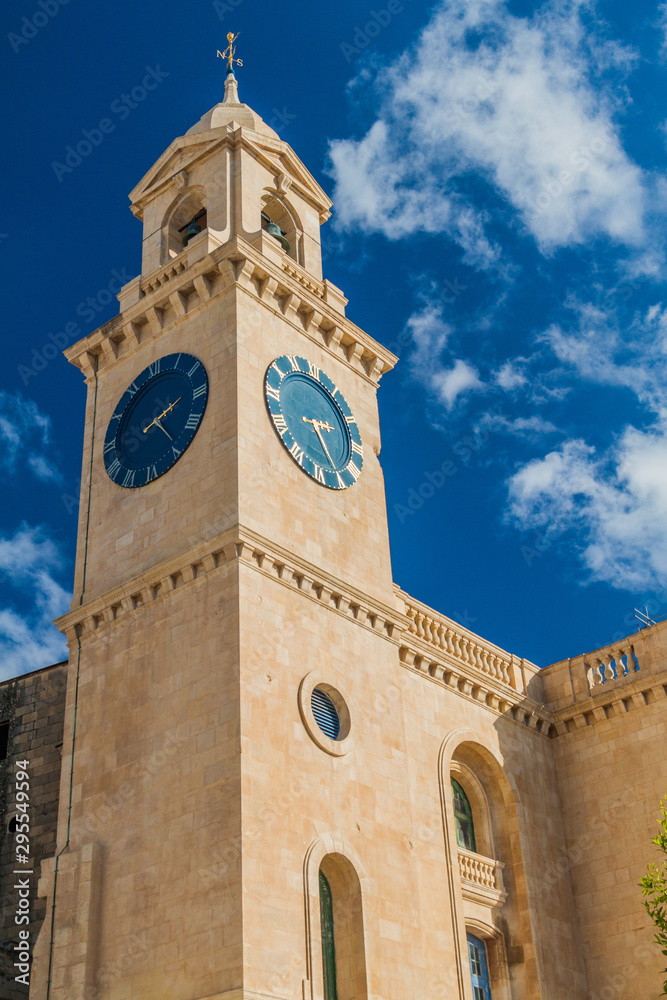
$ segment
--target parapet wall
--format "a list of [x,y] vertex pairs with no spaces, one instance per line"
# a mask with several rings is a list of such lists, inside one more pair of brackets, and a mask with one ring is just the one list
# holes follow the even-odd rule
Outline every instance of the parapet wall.
[[555,663],[541,671],[545,705],[554,715],[554,723],[559,736],[571,731],[647,705],[667,696],[667,620],[603,648]]

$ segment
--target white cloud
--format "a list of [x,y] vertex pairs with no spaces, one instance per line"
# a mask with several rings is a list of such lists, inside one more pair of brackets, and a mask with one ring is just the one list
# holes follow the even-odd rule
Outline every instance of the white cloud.
[[579,302],[573,299],[568,303],[574,315],[574,322],[565,329],[562,324],[553,324],[538,338],[548,346],[565,369],[564,376],[571,378],[573,372],[581,379],[595,384],[623,387],[631,391],[646,408],[657,414],[667,414],[667,309],[660,303],[656,303],[641,314],[637,314],[624,330],[619,327],[617,318],[613,313],[593,304]]
[[469,175],[492,186],[517,213],[544,251],[579,243],[600,234],[634,245],[642,239],[646,183],[640,170],[625,154],[612,118],[620,99],[601,85],[595,74],[611,66],[624,73],[633,59],[630,51],[615,43],[607,43],[584,31],[576,2],[546,5],[530,19],[512,16],[503,0],[451,0],[439,4],[415,47],[380,74],[376,87],[383,96],[379,117],[361,140],[336,140],[329,145],[335,188],[334,201],[340,225],[397,238],[416,232],[445,233],[462,244],[467,261],[479,267],[497,266],[500,253],[484,233],[485,213],[472,208],[465,178]]
[[513,361],[506,361],[495,375],[495,381],[504,390],[509,391],[523,386],[527,383],[527,378],[523,371],[520,370],[518,358]]
[[413,314],[406,323],[413,347],[409,362],[412,373],[427,389],[436,398],[449,410],[453,407],[456,401],[463,393],[483,387],[475,368],[461,359],[454,359],[451,367],[442,357],[447,348],[452,332],[452,327],[443,319],[441,307],[433,304],[425,304],[421,310]]
[[658,8],[660,16],[658,20],[658,26],[661,36],[661,53],[663,56],[667,56],[667,3],[662,3]]
[[448,369],[441,369],[433,374],[433,386],[441,400],[448,409],[452,408],[457,399],[462,393],[482,387],[477,370],[461,359],[456,359],[452,368]]
[[40,410],[33,400],[27,399],[19,393],[14,394],[0,390],[0,465],[12,473],[16,472],[24,463],[36,477],[44,481],[61,479],[61,475],[48,456],[51,427],[50,418]]
[[628,426],[616,445],[606,455],[596,455],[595,450],[581,440],[570,440],[558,450],[530,463],[513,476],[509,484],[510,516],[523,530],[538,530],[548,538],[572,532],[591,580],[603,581],[615,588],[633,591],[667,584],[667,426],[661,425],[647,432]]
[[[52,623],[53,619],[68,610],[70,596],[54,577],[63,562],[56,546],[40,529],[23,524],[12,536],[0,536],[0,576],[13,592],[13,602],[0,608],[0,681],[67,658],[67,647],[64,639]],[[21,610],[27,598],[30,602],[29,610]]]
[[482,417],[479,426],[488,429],[513,436],[533,439],[539,435],[557,433],[558,429],[553,423],[539,416],[519,417],[512,419],[497,413],[489,412]]

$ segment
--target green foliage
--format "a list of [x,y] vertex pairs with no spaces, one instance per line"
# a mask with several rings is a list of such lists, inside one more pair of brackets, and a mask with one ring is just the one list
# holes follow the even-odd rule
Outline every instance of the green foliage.
[[[653,863],[649,864],[646,875],[639,879],[643,897],[648,897],[643,903],[657,930],[655,940],[661,948],[663,955],[667,956],[667,803],[667,799],[661,803],[660,833],[652,841],[665,856],[660,866]],[[663,984],[663,990],[661,996],[667,996],[667,978]]]

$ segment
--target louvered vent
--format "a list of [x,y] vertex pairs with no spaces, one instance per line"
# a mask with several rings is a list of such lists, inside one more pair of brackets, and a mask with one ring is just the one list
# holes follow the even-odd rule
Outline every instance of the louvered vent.
[[325,735],[334,740],[338,739],[340,731],[340,721],[338,713],[332,700],[325,692],[318,688],[315,688],[312,693],[311,700],[311,705],[314,717],[319,727]]

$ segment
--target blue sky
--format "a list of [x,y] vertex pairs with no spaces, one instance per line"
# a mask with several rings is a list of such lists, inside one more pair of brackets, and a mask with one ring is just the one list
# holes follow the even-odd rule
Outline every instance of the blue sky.
[[[324,229],[326,275],[349,296],[348,316],[401,357],[380,388],[383,454],[395,580],[408,592],[509,650],[542,665],[602,646],[635,630],[634,606],[667,615],[667,100],[667,3],[505,2],[490,0],[314,4],[296,0],[286,7],[260,0],[86,4],[78,0],[7,0],[1,16],[5,196],[0,216],[0,255],[5,283],[0,398],[0,676],[6,677],[59,660],[66,650],[50,620],[68,607],[72,579],[85,390],[81,377],[59,351],[118,312],[114,291],[139,271],[141,227],[128,210],[127,194],[167,146],[222,97],[225,70],[215,54],[229,30],[240,31],[240,94],[294,149],[334,200],[334,215]],[[89,132],[97,141],[79,162],[67,155]],[[113,127],[94,132],[105,117]]]

